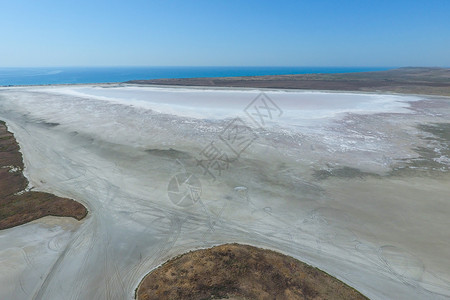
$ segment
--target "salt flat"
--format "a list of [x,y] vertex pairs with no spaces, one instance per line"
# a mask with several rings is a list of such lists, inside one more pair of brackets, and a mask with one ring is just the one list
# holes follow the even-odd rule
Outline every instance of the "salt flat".
[[[448,141],[435,134],[450,118],[450,100],[442,97],[266,90],[264,96],[256,89],[220,89],[140,87],[129,85],[79,85],[73,86],[0,88],[0,119],[5,120],[21,146],[26,167],[25,173],[34,189],[72,198],[86,205],[91,213],[81,222],[71,222],[58,218],[47,218],[0,232],[0,268],[12,271],[0,273],[0,299],[133,299],[136,286],[145,274],[172,256],[191,250],[227,242],[239,242],[277,250],[318,267],[354,287],[372,299],[442,299],[450,297],[450,236],[449,227],[450,199]],[[178,179],[189,173],[194,178],[177,193],[171,184],[176,175]],[[198,165],[210,163],[212,150],[220,150],[221,160],[207,170]]]

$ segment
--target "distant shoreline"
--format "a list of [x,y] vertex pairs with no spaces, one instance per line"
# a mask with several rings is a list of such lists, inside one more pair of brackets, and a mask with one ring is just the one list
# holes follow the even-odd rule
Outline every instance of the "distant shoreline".
[[277,67],[273,66],[259,67],[243,67],[235,66],[231,67],[217,66],[203,67],[197,66],[185,67],[187,66],[169,67],[153,67],[149,66],[135,67],[52,67],[30,68],[4,68],[0,67],[0,86],[21,86],[59,84],[116,83],[139,79],[185,78],[214,77],[258,76],[267,75],[334,73],[360,72],[388,70],[394,67],[302,67],[298,66],[288,67]]
[[91,83],[60,83],[44,84],[40,84],[20,85],[0,85],[0,88],[16,88],[20,87],[24,88],[31,87],[53,87],[70,86],[74,86],[93,85],[113,85],[124,84],[124,82],[100,82],[102,83],[97,82],[93,82]]
[[169,86],[214,87],[257,88],[290,89],[334,91],[384,92],[407,94],[412,94],[450,96],[450,68],[402,68],[383,71],[344,73],[303,74],[295,75],[278,75],[256,76],[200,78],[159,79],[147,80],[136,80],[125,82],[131,84]]
[[439,96],[450,97],[450,68],[436,68],[408,67],[381,71],[338,73],[316,73],[289,75],[238,76],[232,77],[205,77],[183,78],[169,78],[142,80],[134,80],[122,82],[63,83],[23,85],[0,85],[0,88],[52,87],[68,86],[111,85],[128,85],[162,87],[213,88],[260,89],[287,90],[302,90],[330,92],[349,92],[405,94]]

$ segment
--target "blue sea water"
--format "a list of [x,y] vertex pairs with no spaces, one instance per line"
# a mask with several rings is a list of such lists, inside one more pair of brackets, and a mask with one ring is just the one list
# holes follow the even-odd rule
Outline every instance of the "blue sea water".
[[354,72],[375,71],[386,70],[391,68],[367,67],[59,67],[49,67],[47,68],[0,68],[0,86],[17,85],[37,85],[60,84],[98,83],[115,82],[123,82],[131,80],[145,79],[174,78],[213,77],[244,76],[273,75],[320,73],[333,73]]

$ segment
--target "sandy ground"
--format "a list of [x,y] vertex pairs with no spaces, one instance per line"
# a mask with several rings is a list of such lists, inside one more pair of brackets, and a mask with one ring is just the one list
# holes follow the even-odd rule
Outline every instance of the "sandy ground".
[[[258,90],[139,87],[124,85],[89,85],[85,86],[0,88],[0,119],[5,120],[21,146],[24,155],[25,173],[34,189],[74,199],[86,205],[91,213],[81,223],[61,218],[47,218],[0,232],[0,269],[9,271],[0,273],[0,299],[132,299],[137,285],[146,273],[171,257],[191,250],[228,242],[236,242],[269,248],[292,256],[320,268],[355,288],[372,299],[442,299],[450,297],[450,199],[448,144],[445,140],[419,128],[420,124],[447,123],[450,118],[450,99],[437,97],[288,91],[269,91],[261,98]],[[220,151],[221,167],[207,169],[215,179],[200,166],[211,158],[211,141]],[[432,156],[418,165],[419,148]],[[173,189],[177,179],[180,183],[179,190]],[[243,122],[250,127],[234,126]]]

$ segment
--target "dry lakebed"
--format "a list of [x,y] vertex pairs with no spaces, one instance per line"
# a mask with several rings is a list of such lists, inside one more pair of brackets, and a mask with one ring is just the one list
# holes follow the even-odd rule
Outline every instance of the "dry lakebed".
[[[325,272],[318,275],[338,279],[327,287],[344,287],[358,299],[448,299],[450,295],[450,97],[367,92],[342,92],[248,88],[145,86],[133,84],[91,84],[0,88],[0,117],[18,142],[23,159],[21,169],[28,183],[27,191],[52,194],[63,199],[73,199],[88,209],[87,217],[78,220],[51,214],[21,225],[0,230],[0,299],[134,299],[141,282],[150,271],[161,272],[170,265],[164,263],[187,252],[227,244],[237,252],[232,255],[225,250],[209,250],[226,264],[238,254],[248,258],[265,248],[275,251],[287,259],[294,259]],[[247,294],[217,286],[208,297],[243,297]],[[321,298],[315,292],[304,286],[298,289],[305,299]],[[277,299],[297,299],[292,291],[282,290]],[[275,273],[275,258],[265,261],[259,256],[265,267]],[[292,281],[271,273],[281,284],[274,287],[293,285]],[[232,265],[243,274],[253,266]],[[14,166],[5,165],[4,172],[16,172]],[[156,285],[149,284],[146,296]],[[249,245],[238,249],[234,243]],[[255,249],[252,255],[242,250]]]

